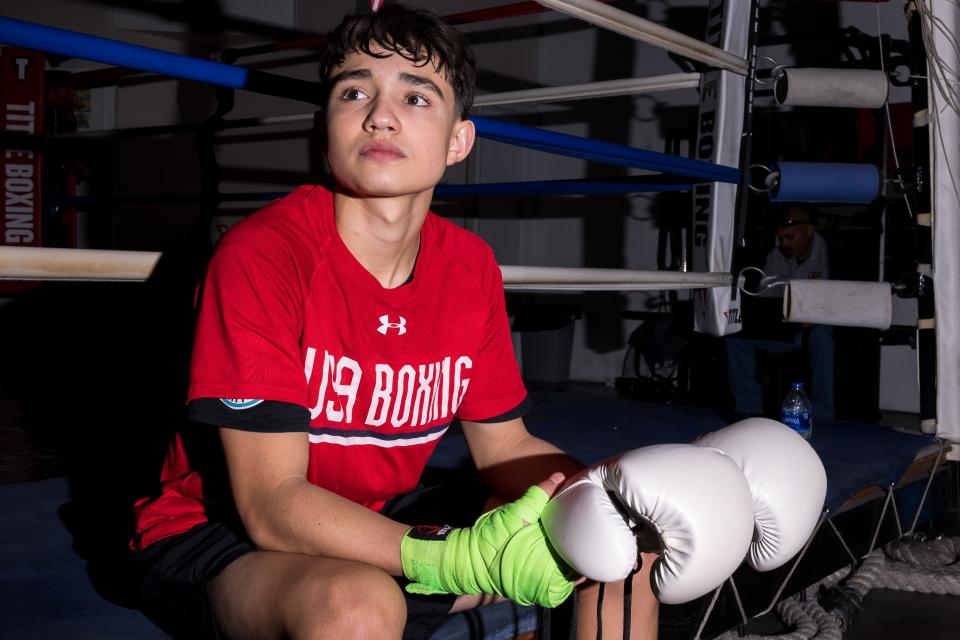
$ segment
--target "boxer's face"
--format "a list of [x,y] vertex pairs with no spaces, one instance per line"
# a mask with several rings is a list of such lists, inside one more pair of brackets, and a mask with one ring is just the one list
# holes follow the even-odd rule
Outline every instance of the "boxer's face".
[[341,186],[357,194],[378,197],[419,193],[432,189],[440,179],[446,167],[464,159],[473,143],[473,123],[460,119],[454,92],[444,74],[437,71],[432,63],[416,64],[399,55],[375,49],[381,58],[358,52],[348,54],[340,65],[331,69],[332,85],[326,113],[327,135],[327,158],[334,175]]
[[814,232],[812,224],[808,223],[801,223],[785,227],[778,227],[776,233],[781,252],[788,258],[807,258],[811,253]]

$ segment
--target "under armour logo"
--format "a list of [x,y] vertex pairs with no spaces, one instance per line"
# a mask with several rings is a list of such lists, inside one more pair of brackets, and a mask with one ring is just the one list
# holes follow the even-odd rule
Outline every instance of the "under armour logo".
[[389,315],[384,315],[379,317],[381,324],[378,328],[377,331],[386,336],[390,328],[391,329],[397,329],[397,335],[403,335],[407,332],[406,325],[406,320],[403,316],[399,316],[399,322],[390,322]]

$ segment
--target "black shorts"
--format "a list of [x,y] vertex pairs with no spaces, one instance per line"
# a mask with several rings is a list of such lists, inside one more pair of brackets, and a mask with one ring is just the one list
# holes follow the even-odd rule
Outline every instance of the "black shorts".
[[[138,606],[142,613],[167,633],[178,639],[202,639],[218,637],[207,592],[208,583],[218,575],[233,561],[256,548],[243,532],[235,530],[220,522],[211,521],[176,536],[162,540],[135,554],[142,574],[138,595]],[[381,513],[405,524],[447,524],[465,526],[472,524],[481,512],[489,493],[475,475],[459,474],[455,477],[435,477],[423,483],[410,493],[399,496],[385,505]],[[403,638],[428,639],[445,622],[456,595],[422,596],[405,592],[408,617]],[[401,577],[396,579],[402,588],[408,581]]]
[[142,574],[137,595],[138,608],[144,615],[172,637],[179,639],[218,638],[207,593],[207,584],[219,574],[234,560],[256,549],[247,538],[217,521],[211,521],[195,527],[184,533],[161,540],[134,554]]

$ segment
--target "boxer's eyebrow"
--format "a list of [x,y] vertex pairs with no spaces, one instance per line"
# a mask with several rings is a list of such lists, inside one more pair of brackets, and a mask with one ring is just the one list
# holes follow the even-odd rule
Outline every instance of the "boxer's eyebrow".
[[334,76],[330,80],[330,86],[334,87],[339,83],[349,80],[369,80],[372,76],[370,69],[361,68],[342,71]]
[[399,74],[400,80],[408,84],[427,89],[434,93],[442,100],[444,100],[445,96],[443,92],[437,84],[428,78],[420,75],[403,72]]

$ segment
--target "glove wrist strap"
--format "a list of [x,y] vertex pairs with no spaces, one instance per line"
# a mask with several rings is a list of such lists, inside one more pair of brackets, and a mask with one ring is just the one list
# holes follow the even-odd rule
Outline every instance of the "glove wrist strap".
[[401,542],[401,562],[404,574],[411,582],[418,583],[424,587],[431,593],[452,593],[458,595],[464,593],[444,577],[444,561],[448,545],[455,544],[458,530],[445,525],[441,527],[433,526],[415,526],[406,533]]

